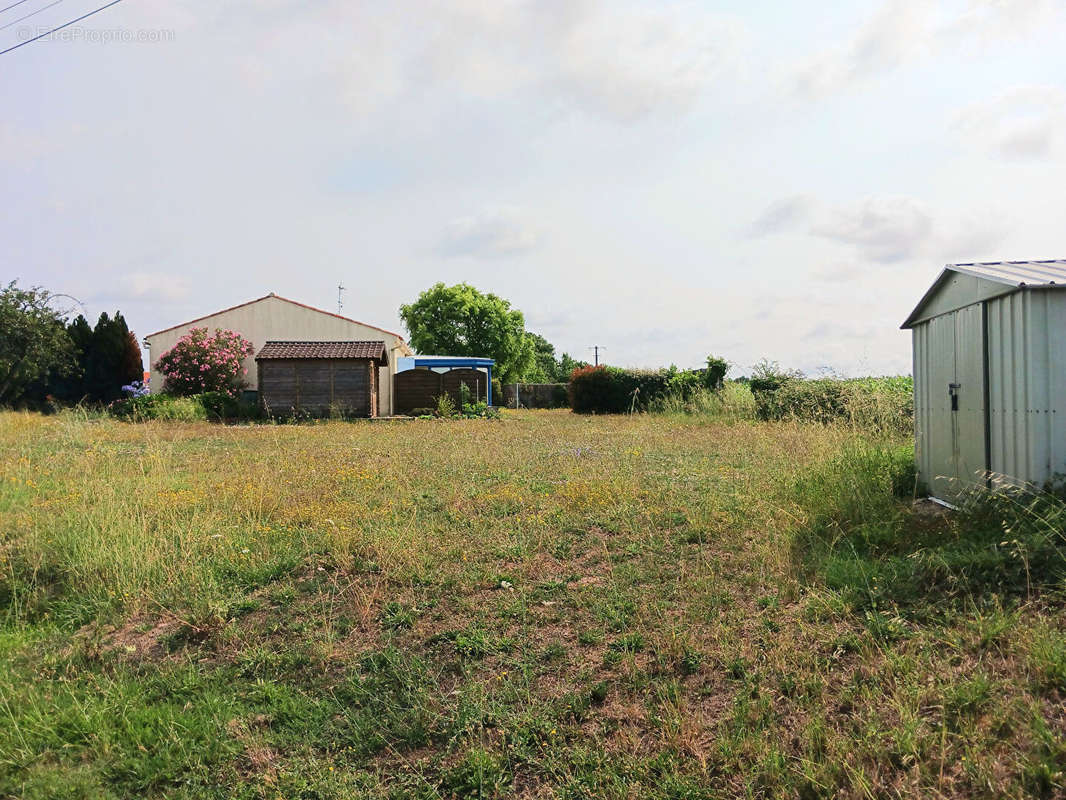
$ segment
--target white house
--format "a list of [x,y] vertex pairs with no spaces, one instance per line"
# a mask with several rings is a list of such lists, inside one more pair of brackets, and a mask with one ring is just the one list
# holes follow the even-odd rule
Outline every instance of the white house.
[[413,351],[399,334],[272,294],[155,332],[145,337],[144,342],[149,350],[152,392],[162,391],[163,379],[155,365],[158,358],[194,327],[233,330],[252,342],[255,352],[244,361],[248,388],[256,388],[258,379],[255,356],[268,341],[334,342],[339,341],[383,341],[388,364],[378,367],[378,414],[393,414],[392,379],[399,357],[413,356]]

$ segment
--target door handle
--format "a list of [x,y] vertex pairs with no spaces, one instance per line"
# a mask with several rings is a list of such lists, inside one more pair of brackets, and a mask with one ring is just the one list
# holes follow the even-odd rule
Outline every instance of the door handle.
[[949,383],[949,394],[951,401],[951,411],[957,411],[959,407],[958,402],[958,391],[961,387],[961,384],[957,383]]

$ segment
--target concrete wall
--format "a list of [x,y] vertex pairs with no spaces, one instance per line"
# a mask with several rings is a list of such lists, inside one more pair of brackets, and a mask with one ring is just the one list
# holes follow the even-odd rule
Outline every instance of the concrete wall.
[[[252,342],[257,353],[268,340],[323,341],[358,340],[385,341],[389,364],[379,368],[378,385],[378,414],[392,415],[392,377],[397,357],[413,354],[399,335],[272,295],[174,328],[146,336],[151,368],[151,386],[154,393],[162,390],[163,379],[154,366],[158,358],[194,327],[220,328],[236,331]],[[244,361],[246,387],[255,389],[258,378],[254,354]]]
[[[569,406],[566,394],[567,384],[563,383],[533,384],[520,382],[517,386],[520,406],[524,408],[539,409],[561,408]],[[509,408],[515,408],[515,396],[516,384],[510,383],[503,385],[503,394],[502,403]]]

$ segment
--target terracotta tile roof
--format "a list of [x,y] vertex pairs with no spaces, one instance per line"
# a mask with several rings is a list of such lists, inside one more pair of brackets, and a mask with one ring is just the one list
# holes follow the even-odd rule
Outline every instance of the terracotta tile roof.
[[375,359],[387,364],[386,348],[384,341],[268,341],[255,357],[256,361],[266,359]]

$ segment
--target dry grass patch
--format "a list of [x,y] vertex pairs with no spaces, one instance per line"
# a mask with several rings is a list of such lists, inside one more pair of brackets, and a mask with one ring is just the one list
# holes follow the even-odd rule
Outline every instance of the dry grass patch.
[[1066,660],[1055,549],[1028,549],[1027,573],[1008,555],[996,562],[979,513],[965,518],[920,515],[900,493],[909,461],[899,442],[871,439],[845,428],[676,416],[580,417],[562,411],[440,424],[368,423],[228,427],[199,423],[121,423],[62,415],[0,414],[0,659],[0,793],[31,797],[658,797],[1054,796],[1064,791]]

